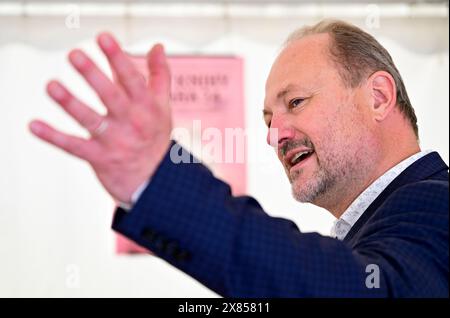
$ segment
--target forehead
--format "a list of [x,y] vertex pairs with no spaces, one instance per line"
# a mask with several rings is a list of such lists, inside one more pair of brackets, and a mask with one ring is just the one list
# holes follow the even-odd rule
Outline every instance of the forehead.
[[330,39],[328,34],[316,34],[304,37],[291,43],[283,49],[276,59],[272,67],[266,83],[266,97],[276,96],[279,91],[290,85],[297,85],[308,90],[308,86],[312,86],[326,73],[331,73],[334,69],[331,63],[329,55],[329,43]]

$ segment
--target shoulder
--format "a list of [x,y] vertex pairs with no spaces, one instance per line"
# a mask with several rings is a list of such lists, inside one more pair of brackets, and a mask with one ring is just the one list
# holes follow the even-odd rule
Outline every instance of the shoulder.
[[390,238],[407,236],[413,240],[417,240],[420,237],[425,240],[433,240],[433,237],[443,238],[448,237],[449,203],[449,182],[444,180],[424,180],[405,185],[395,190],[373,214],[360,231],[359,239],[368,238],[381,237]]
[[423,296],[432,297],[448,294],[448,269],[449,209],[448,181],[432,180],[425,180],[405,185],[395,190],[375,212],[362,228],[352,244],[353,251],[365,256],[383,269],[386,279],[393,288],[392,295]]
[[422,180],[422,181],[411,183],[403,186],[394,191],[386,200],[383,205],[379,208],[380,212],[400,213],[410,211],[421,211],[431,213],[443,213],[448,214],[449,198],[449,184],[448,180]]

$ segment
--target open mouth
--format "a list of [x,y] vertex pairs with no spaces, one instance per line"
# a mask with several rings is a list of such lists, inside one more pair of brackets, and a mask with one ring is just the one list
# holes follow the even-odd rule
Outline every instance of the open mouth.
[[314,152],[313,150],[303,150],[305,151],[300,151],[296,153],[292,156],[288,162],[290,168],[301,165],[304,162],[310,157],[311,157]]

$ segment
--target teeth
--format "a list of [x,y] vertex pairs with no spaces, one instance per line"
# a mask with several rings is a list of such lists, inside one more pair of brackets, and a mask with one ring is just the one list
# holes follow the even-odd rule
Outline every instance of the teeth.
[[291,164],[294,164],[301,156],[310,152],[311,151],[302,151],[298,153],[294,155],[294,156],[291,160]]

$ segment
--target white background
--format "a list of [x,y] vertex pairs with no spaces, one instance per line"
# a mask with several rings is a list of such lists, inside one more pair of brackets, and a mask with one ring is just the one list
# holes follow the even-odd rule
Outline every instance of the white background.
[[37,140],[27,131],[27,123],[34,118],[44,118],[62,130],[81,135],[86,134],[45,95],[45,83],[52,78],[60,78],[87,102],[101,112],[100,103],[78,75],[69,66],[65,59],[68,50],[75,47],[84,48],[106,71],[106,64],[93,39],[99,31],[108,30],[114,33],[131,53],[143,54],[156,41],[164,43],[169,54],[233,54],[245,59],[246,120],[249,131],[249,159],[257,162],[256,156],[265,156],[269,161],[263,165],[254,164],[248,167],[248,193],[256,198],[271,215],[289,218],[295,221],[302,231],[317,231],[327,236],[334,218],[327,212],[313,206],[299,204],[291,198],[289,185],[280,164],[265,142],[265,130],[261,115],[264,96],[264,83],[270,67],[284,38],[296,28],[332,16],[355,23],[375,35],[392,55],[403,77],[418,118],[422,149],[436,149],[448,164],[449,98],[448,12],[445,7],[420,14],[411,14],[408,8],[395,11],[386,6],[375,7],[359,6],[305,6],[295,9],[282,6],[258,6],[246,11],[244,6],[223,17],[223,10],[200,5],[172,9],[158,14],[152,11],[145,16],[134,16],[81,14],[79,28],[66,27],[67,15],[75,12],[73,7],[64,8],[67,13],[50,15],[51,5],[40,15],[20,15],[0,11],[0,285],[0,296],[53,297],[103,296],[130,297],[211,297],[218,296],[194,280],[156,257],[148,256],[117,256],[114,252],[114,235],[110,227],[114,204],[100,185],[88,165]]

